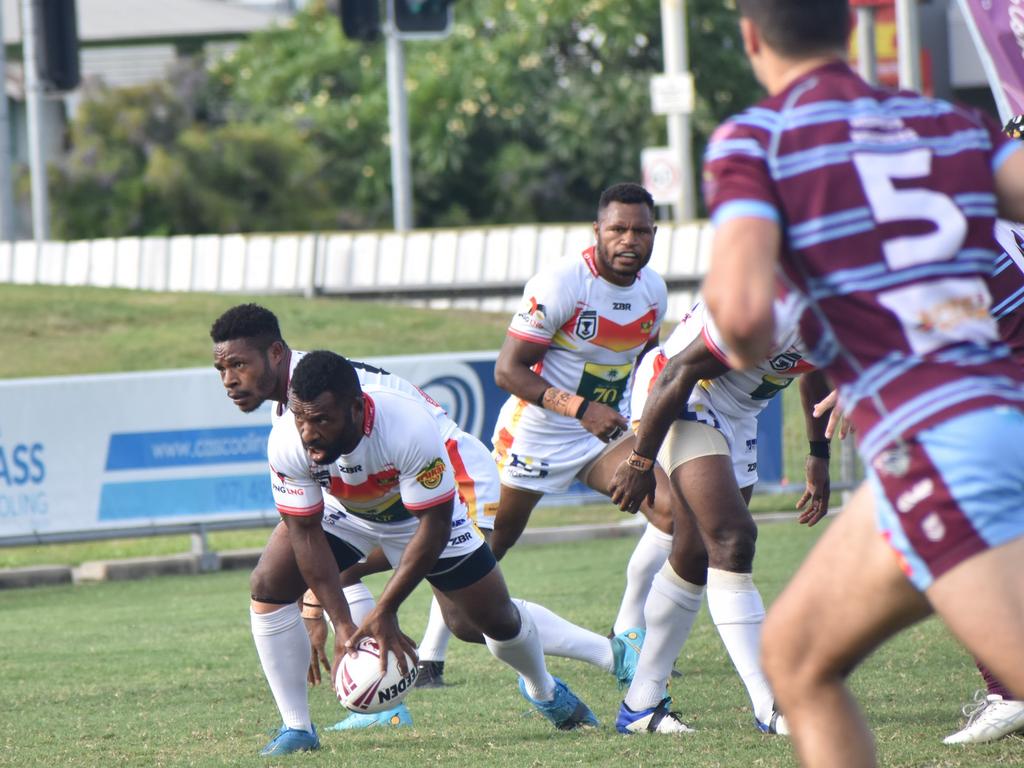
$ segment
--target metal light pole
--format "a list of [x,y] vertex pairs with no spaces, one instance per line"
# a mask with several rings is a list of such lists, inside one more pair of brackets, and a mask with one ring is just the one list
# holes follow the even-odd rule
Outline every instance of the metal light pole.
[[[16,238],[12,184],[10,132],[10,123],[7,94],[2,85],[6,83],[6,57],[0,54],[0,240],[12,241]],[[0,40],[3,40],[3,15],[0,9]]]
[[38,250],[49,235],[48,226],[49,217],[47,184],[42,132],[44,127],[42,108],[43,90],[37,68],[36,3],[32,0],[21,0],[23,58],[28,127],[29,162],[31,186],[33,235]]
[[898,49],[899,86],[902,88],[920,92],[922,88],[922,76],[920,64],[920,30],[917,0],[896,0],[896,14]]
[[865,81],[873,85],[878,85],[876,38],[876,9],[872,7],[858,7],[856,11],[857,21],[858,70]]
[[395,13],[391,0],[386,0],[386,19],[383,30],[386,42],[386,56],[388,103],[393,211],[393,225],[395,230],[401,232],[412,229],[413,219],[407,99],[404,80],[405,74],[403,43],[399,37],[395,22]]
[[[675,222],[681,222],[694,219],[696,214],[695,189],[693,174],[692,139],[690,114],[682,112],[666,114],[669,146],[680,160],[681,190],[679,199],[673,204]],[[686,0],[661,0],[661,11],[664,69],[666,76],[681,76],[688,73],[689,61],[686,28]]]

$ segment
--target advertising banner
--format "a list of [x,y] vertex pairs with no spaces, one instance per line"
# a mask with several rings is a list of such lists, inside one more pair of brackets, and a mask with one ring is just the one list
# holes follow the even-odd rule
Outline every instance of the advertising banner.
[[[271,497],[265,450],[270,430],[270,403],[249,414],[241,413],[228,398],[213,367],[139,373],[27,379],[0,381],[0,543],[78,532],[151,528],[200,523],[271,522],[278,518]],[[507,395],[494,384],[495,351],[377,358],[367,360],[418,385],[443,405],[454,420],[489,446],[494,424]],[[759,435],[762,481],[776,483],[781,472],[781,425],[770,421],[773,434]],[[567,496],[547,498],[548,503],[599,497],[577,484]]]
[[1003,122],[1007,122],[1011,117],[1024,113],[1024,0],[958,0],[959,6],[976,46]]

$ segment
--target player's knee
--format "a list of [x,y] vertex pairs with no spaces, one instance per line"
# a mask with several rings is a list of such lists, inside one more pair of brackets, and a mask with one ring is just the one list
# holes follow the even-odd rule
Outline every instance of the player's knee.
[[672,535],[673,531],[673,513],[670,495],[666,493],[656,495],[654,506],[645,503],[643,507],[643,511],[649,522],[663,533]]
[[757,529],[752,520],[748,521],[743,521],[717,527],[709,533],[707,542],[711,567],[740,572],[750,572],[756,550]]
[[298,599],[298,595],[292,596],[285,593],[281,586],[268,570],[257,565],[250,575],[250,594],[253,600],[258,602],[286,604]]

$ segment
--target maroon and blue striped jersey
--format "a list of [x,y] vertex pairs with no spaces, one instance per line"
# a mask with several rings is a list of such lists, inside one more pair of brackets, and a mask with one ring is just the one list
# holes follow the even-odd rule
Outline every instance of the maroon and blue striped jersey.
[[780,277],[800,311],[800,329],[813,364],[824,369],[840,388],[842,402],[857,430],[862,454],[869,459],[891,443],[964,412],[999,404],[1024,405],[1024,372],[999,341],[988,283],[1000,253],[992,235],[997,209],[993,173],[1021,144],[1006,137],[996,123],[979,112],[908,92],[892,92],[871,87],[841,62],[833,62],[800,76],[784,90],[722,124],[709,141],[704,164],[705,198],[716,226],[735,217],[753,216],[778,221],[783,232]]

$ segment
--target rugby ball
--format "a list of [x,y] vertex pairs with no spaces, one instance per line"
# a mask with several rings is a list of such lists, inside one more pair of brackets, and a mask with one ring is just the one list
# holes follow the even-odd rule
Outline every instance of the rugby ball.
[[406,654],[407,673],[403,675],[400,671],[396,655],[392,652],[388,653],[386,670],[381,670],[379,645],[373,637],[365,637],[358,643],[355,655],[346,654],[338,666],[335,686],[339,702],[351,711],[359,713],[376,713],[392,709],[400,703],[414,686],[418,674],[415,662]]

